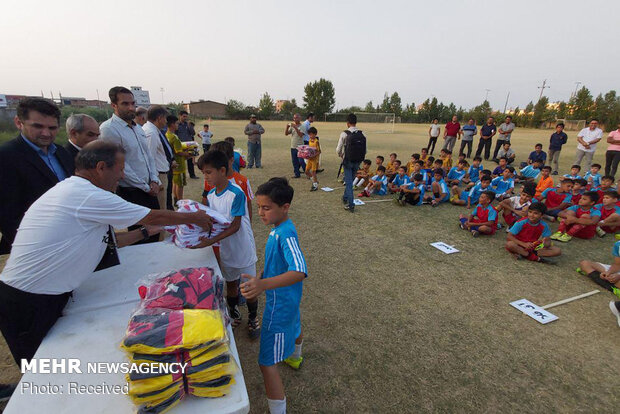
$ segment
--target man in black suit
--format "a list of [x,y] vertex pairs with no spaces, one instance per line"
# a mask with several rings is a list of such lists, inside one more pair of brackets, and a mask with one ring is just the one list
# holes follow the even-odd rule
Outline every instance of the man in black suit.
[[97,139],[100,134],[99,126],[96,120],[90,116],[85,114],[73,114],[66,120],[66,131],[68,138],[68,142],[64,147],[74,160],[78,153],[86,144]]
[[54,103],[42,98],[25,98],[19,103],[14,121],[21,134],[16,138],[0,146],[0,232],[2,236],[0,243],[0,254],[10,253],[12,244],[23,215],[33,202],[57,183],[70,176],[74,170],[74,160],[63,147],[53,144],[59,130],[60,110]]

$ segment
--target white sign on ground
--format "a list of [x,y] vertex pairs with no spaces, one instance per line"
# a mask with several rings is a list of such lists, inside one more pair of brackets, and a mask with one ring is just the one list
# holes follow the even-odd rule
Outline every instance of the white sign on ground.
[[365,205],[365,204],[362,200],[358,199],[354,199],[354,205],[356,206]]
[[546,324],[553,321],[557,320],[558,318],[556,315],[552,314],[541,307],[533,303],[526,299],[523,299],[511,302],[510,305],[524,313],[542,324]]
[[454,247],[442,242],[433,242],[435,243],[430,243],[430,245],[447,254],[456,253],[460,251]]
[[334,189],[329,187],[323,187],[320,189],[326,192],[330,192],[335,190]]

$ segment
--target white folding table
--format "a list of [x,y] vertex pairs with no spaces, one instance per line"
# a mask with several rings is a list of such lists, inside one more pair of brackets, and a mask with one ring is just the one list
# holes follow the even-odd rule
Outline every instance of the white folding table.
[[[50,331],[39,348],[34,358],[76,358],[80,360],[82,373],[58,373],[54,374],[28,373],[24,375],[5,410],[4,414],[21,414],[33,412],[74,413],[135,413],[135,407],[129,397],[121,393],[77,394],[75,385],[107,385],[109,391],[111,386],[126,384],[125,375],[120,373],[88,373],[86,369],[89,362],[128,362],[127,355],[118,347],[124,336],[129,318],[139,301],[136,285],[140,279],[149,274],[189,267],[212,267],[218,274],[220,270],[211,247],[197,250],[180,249],[166,242],[124,247],[118,250],[121,264],[95,273],[76,291],[65,309],[64,314]],[[199,413],[222,414],[244,414],[249,412],[249,400],[233,335],[229,327],[230,348],[239,368],[229,394],[220,398],[208,399],[189,396],[171,410],[171,414]],[[51,392],[59,390],[63,392],[55,394]]]

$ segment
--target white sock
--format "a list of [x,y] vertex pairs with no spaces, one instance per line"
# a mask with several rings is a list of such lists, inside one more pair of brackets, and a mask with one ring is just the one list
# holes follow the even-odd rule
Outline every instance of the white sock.
[[277,400],[267,399],[268,403],[269,409],[270,414],[286,414],[286,398],[282,399],[284,400]]
[[318,181],[314,181],[313,183],[313,187],[316,188],[318,187]]
[[302,353],[302,349],[303,341],[299,344],[295,344],[295,349],[291,357],[297,359],[301,357]]
[[362,178],[358,183],[358,184],[360,187],[364,184],[365,180],[365,179]]
[[356,177],[353,182],[353,185],[354,187],[357,186],[358,183],[360,179]]

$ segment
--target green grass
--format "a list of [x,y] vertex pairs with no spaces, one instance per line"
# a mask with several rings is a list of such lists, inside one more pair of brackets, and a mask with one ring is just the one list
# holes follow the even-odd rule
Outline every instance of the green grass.
[[[505,233],[475,239],[458,228],[458,215],[467,209],[448,205],[399,208],[391,203],[376,203],[358,207],[354,215],[344,211],[340,200],[342,190],[310,192],[310,181],[303,179],[291,180],[296,192],[290,215],[296,225],[309,270],[302,305],[305,362],[300,372],[281,367],[290,412],[503,412],[612,412],[618,410],[617,369],[620,364],[620,331],[606,304],[615,298],[607,292],[552,309],[560,320],[543,326],[509,306],[510,301],[525,298],[542,305],[598,288],[574,271],[582,257],[609,263],[613,239],[577,240],[561,245],[563,253],[555,267],[513,260],[504,249]],[[369,157],[397,152],[403,162],[427,143],[427,125],[397,125],[395,134],[376,133],[383,125],[359,125],[369,139]],[[267,131],[263,138],[263,169],[245,170],[254,188],[272,176],[292,176],[289,141],[283,134],[285,122],[261,122]],[[235,333],[253,412],[261,413],[267,410],[262,379],[257,363],[258,345],[247,340],[244,323]],[[335,154],[337,138],[344,125],[315,123],[322,141],[324,171],[319,177],[321,186],[340,187],[335,178],[339,162]],[[518,161],[525,159],[537,141],[546,144],[551,131],[517,129],[512,138]],[[236,138],[238,147],[246,148],[242,133],[245,121],[211,121],[211,128],[216,141],[230,135]],[[256,219],[253,223],[260,268],[269,229]],[[571,165],[576,144],[576,132],[569,132],[569,141],[561,155],[561,172],[565,174]],[[437,240],[455,245],[462,252],[448,256],[428,245]],[[190,180],[185,196],[200,199],[202,180]],[[4,363],[3,378],[17,375],[9,356]],[[601,144],[594,161],[602,162],[605,146]]]

